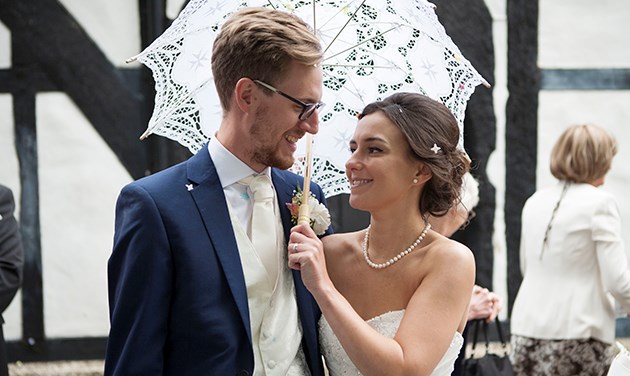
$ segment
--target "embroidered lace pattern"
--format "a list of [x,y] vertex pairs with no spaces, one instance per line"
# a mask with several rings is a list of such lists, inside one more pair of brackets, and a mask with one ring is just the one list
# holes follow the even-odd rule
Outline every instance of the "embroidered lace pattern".
[[[401,91],[419,92],[442,102],[452,111],[461,129],[459,145],[463,149],[463,123],[466,103],[476,87],[484,80],[452,41],[439,21],[432,4],[425,0],[396,1],[392,0],[369,0],[357,11],[358,2],[338,1],[334,0],[316,1],[315,10],[311,1],[290,2],[282,0],[191,0],[183,11],[164,33],[135,58],[152,70],[156,89],[155,106],[146,134],[154,133],[177,141],[195,154],[219,127],[222,112],[215,89],[210,65],[213,41],[221,25],[230,14],[245,6],[265,6],[294,13],[316,28],[315,32],[326,50],[322,67],[324,74],[324,94],[322,98],[326,105],[320,114],[320,133],[315,137],[314,153],[316,165],[313,171],[313,180],[323,185],[326,196],[350,192],[345,175],[345,161],[349,158],[348,143],[354,131],[356,116],[364,105]],[[296,153],[297,157],[303,156],[307,149],[302,141]],[[293,168],[299,170],[299,162]]]

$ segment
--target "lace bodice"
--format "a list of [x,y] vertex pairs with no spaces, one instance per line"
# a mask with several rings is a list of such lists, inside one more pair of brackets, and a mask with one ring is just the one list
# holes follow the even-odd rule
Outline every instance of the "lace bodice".
[[[321,351],[324,356],[329,371],[331,376],[346,375],[362,375],[355,367],[347,355],[323,315],[319,323],[319,330]],[[381,334],[392,339],[397,331],[404,314],[404,310],[400,310],[386,313],[366,321],[369,325]],[[456,332],[452,341],[448,349],[434,370],[431,376],[450,376],[453,370],[454,363],[458,355],[463,343],[463,338],[460,333]]]

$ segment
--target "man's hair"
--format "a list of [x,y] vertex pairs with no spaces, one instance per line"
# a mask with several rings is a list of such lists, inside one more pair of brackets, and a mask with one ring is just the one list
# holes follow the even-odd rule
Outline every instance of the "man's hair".
[[304,65],[313,65],[318,64],[322,61],[323,55],[320,43],[311,28],[302,20],[296,16],[286,12],[259,7],[251,7],[239,10],[229,17],[223,25],[216,38],[213,46],[212,63],[212,70],[217,91],[224,111],[228,111],[234,88],[239,79],[246,77],[263,81],[272,85],[280,79],[292,63],[296,62]]
[[590,183],[604,176],[609,170],[617,150],[617,143],[614,137],[604,129],[594,125],[575,125],[565,130],[556,142],[551,152],[550,171],[556,179],[579,183]]
[[[416,93],[398,93],[390,96],[381,101],[374,102],[366,106],[359,116],[361,118],[375,112],[380,111],[401,130],[409,145],[409,152],[412,159],[422,161],[432,173],[431,179],[427,182],[422,194],[420,205],[420,210],[424,215],[442,216],[459,200],[464,174],[470,169],[470,162],[465,152],[457,148],[459,137],[459,126],[452,113],[441,103],[426,96]],[[434,149],[435,144],[440,150]]]

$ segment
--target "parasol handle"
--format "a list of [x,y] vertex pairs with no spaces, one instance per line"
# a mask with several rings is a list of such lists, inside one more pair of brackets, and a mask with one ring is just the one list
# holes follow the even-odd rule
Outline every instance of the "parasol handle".
[[[308,204],[310,193],[310,185],[312,169],[312,151],[313,135],[310,133],[306,133],[306,153],[305,170],[302,194],[302,202],[299,208],[297,224],[306,224],[310,225],[310,208]],[[313,0],[313,30],[315,34],[317,33],[316,20],[316,2]]]
[[308,204],[308,200],[310,195],[310,185],[312,170],[312,141],[313,135],[307,132],[306,139],[306,157],[305,168],[304,181],[302,193],[302,202],[299,208],[298,224],[310,224],[310,208]]

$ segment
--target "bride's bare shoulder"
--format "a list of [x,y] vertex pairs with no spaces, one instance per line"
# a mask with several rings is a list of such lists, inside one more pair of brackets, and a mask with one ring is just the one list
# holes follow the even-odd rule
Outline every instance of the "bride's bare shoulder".
[[337,233],[327,236],[322,239],[324,247],[326,253],[330,253],[347,252],[360,246],[363,238],[364,230],[360,230],[360,231],[344,233]]

